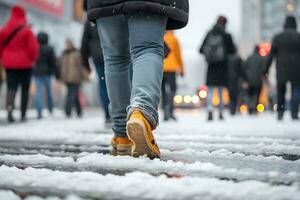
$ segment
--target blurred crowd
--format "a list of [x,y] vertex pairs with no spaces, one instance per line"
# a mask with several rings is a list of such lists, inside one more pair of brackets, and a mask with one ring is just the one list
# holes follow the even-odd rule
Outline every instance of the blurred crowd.
[[[20,6],[14,6],[11,11],[11,15],[8,21],[0,30],[0,90],[2,82],[6,81],[6,102],[7,118],[8,122],[14,122],[15,99],[18,88],[21,88],[21,121],[26,121],[30,84],[33,79],[36,88],[34,99],[38,119],[43,118],[43,107],[44,103],[51,115],[55,105],[52,95],[52,82],[54,78],[65,84],[67,91],[64,110],[67,117],[71,117],[74,108],[78,117],[83,117],[80,86],[84,81],[88,81],[91,72],[90,61],[91,59],[95,67],[99,82],[99,88],[98,95],[105,114],[105,123],[111,123],[109,108],[110,103],[107,90],[104,68],[104,60],[97,28],[87,21],[84,25],[81,48],[77,50],[70,39],[65,41],[65,49],[59,57],[55,55],[54,47],[48,44],[49,39],[46,32],[39,32],[36,36],[27,22],[25,10]],[[297,31],[297,24],[295,16],[287,16],[281,33],[274,36],[269,55],[260,55],[260,45],[253,46],[253,53],[243,60],[240,56],[231,34],[226,29],[228,19],[224,16],[219,16],[216,22],[208,32],[198,52],[206,59],[207,69],[206,83],[208,95],[206,100],[207,118],[211,122],[215,117],[215,106],[212,101],[216,90],[220,100],[217,107],[219,120],[224,120],[224,102],[223,98],[224,90],[228,90],[230,102],[228,106],[230,112],[233,116],[239,111],[240,105],[246,104],[249,114],[256,115],[263,84],[268,85],[268,74],[273,61],[276,61],[277,81],[276,100],[278,120],[282,120],[286,109],[290,109],[292,119],[299,120],[300,84],[300,35]],[[174,99],[177,89],[176,79],[178,75],[184,78],[185,72],[179,41],[173,31],[166,31],[164,38],[165,48],[164,70],[161,91],[163,117],[165,121],[177,119],[174,113]],[[291,84],[291,95],[290,106],[286,102],[287,83]]]

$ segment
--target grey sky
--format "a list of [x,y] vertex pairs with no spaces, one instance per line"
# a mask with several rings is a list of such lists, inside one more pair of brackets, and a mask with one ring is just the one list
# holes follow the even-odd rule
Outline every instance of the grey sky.
[[198,45],[203,38],[206,33],[211,27],[215,22],[218,15],[222,14],[229,18],[228,30],[234,34],[234,36],[239,37],[240,33],[240,23],[241,19],[240,15],[241,5],[241,0],[190,0],[190,20],[188,25],[186,28],[179,31],[177,33],[181,40],[182,45],[187,46],[193,46]]

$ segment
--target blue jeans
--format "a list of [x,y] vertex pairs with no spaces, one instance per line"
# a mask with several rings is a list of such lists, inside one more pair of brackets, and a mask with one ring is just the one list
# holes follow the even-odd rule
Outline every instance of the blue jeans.
[[[213,100],[214,88],[216,87],[212,86],[208,86],[208,90],[207,107],[208,111],[213,111]],[[219,112],[222,112],[223,110],[224,105],[223,102],[223,93],[224,87],[222,86],[217,86],[219,99],[220,99],[220,102],[218,106]]]
[[95,65],[95,66],[99,80],[99,95],[103,109],[105,113],[105,117],[106,119],[110,119],[109,111],[108,106],[109,108],[109,99],[108,97],[106,84],[104,70],[104,63],[102,63]]
[[[154,130],[158,124],[158,114],[157,112],[160,99],[161,84],[163,75],[163,63],[164,51],[163,38],[165,30],[167,18],[156,15],[146,15],[123,15],[101,18],[97,20],[97,26],[103,50],[105,63],[105,73],[108,92],[110,103],[110,112],[113,123],[113,131],[117,137],[127,137],[126,130],[126,123],[128,118],[134,110],[138,110],[143,113]],[[130,81],[130,66],[132,66],[133,73],[132,76],[132,81]]]
[[53,102],[51,84],[51,76],[34,76],[36,89],[35,98],[35,105],[38,112],[38,114],[41,118],[42,113],[43,103],[43,96],[44,98],[43,91],[43,87],[45,88],[47,100],[47,106],[50,113],[53,111]]
[[300,101],[300,86],[292,85],[292,89],[291,102],[291,113],[293,118],[298,116]]

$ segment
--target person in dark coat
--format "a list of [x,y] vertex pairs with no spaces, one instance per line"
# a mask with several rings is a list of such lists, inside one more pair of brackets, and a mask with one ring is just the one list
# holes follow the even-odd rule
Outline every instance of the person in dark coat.
[[297,31],[297,24],[295,16],[287,16],[284,26],[284,31],[276,35],[273,39],[271,52],[268,58],[266,69],[265,73],[267,74],[274,58],[276,60],[277,82],[277,100],[278,108],[277,106],[278,115],[278,119],[282,121],[285,110],[285,106],[286,102],[285,98],[286,88],[286,83],[290,81],[292,86],[291,111],[292,118],[295,120],[299,120],[298,114],[299,110],[300,88],[300,64],[300,35]]
[[32,31],[31,27],[27,23],[26,13],[23,7],[17,5],[12,7],[11,15],[7,23],[3,27],[0,31],[0,59],[6,71],[7,91],[7,105],[6,105],[8,114],[7,118],[9,122],[14,122],[15,120],[13,116],[14,104],[16,94],[19,86],[21,86],[22,91],[21,100],[21,121],[26,121],[26,115],[29,97],[29,91],[32,73],[32,69],[38,57],[39,49],[39,45],[36,37]]
[[241,87],[240,88],[240,84],[241,82],[243,88],[247,87],[246,76],[246,74],[244,68],[244,62],[240,56],[236,53],[237,54],[234,54],[229,57],[228,66],[228,71],[227,69],[228,77],[227,75],[228,81],[228,89],[230,101],[229,107],[231,115],[235,115],[237,110]]
[[260,55],[259,52],[259,46],[255,46],[253,54],[248,57],[245,63],[245,69],[247,78],[248,88],[248,100],[249,113],[251,114],[255,114],[257,109],[257,106],[259,102],[259,98],[260,96],[263,83],[263,78],[265,63],[265,58]]
[[212,101],[214,88],[217,86],[220,100],[219,107],[219,118],[223,120],[223,113],[222,115],[223,107],[223,89],[228,85],[227,75],[228,61],[229,55],[234,54],[236,51],[235,44],[234,46],[231,34],[227,33],[226,30],[227,18],[223,16],[219,16],[216,25],[209,31],[204,40],[199,51],[199,52],[205,56],[208,66],[206,83],[208,87],[208,100],[207,98],[208,106],[207,104],[208,112],[208,119],[209,121],[213,119],[213,106]]
[[47,102],[49,113],[52,113],[53,109],[53,103],[51,83],[52,76],[56,73],[57,67],[57,62],[55,54],[53,47],[48,44],[48,40],[49,40],[47,33],[43,32],[39,32],[37,36],[40,46],[40,50],[39,57],[33,70],[33,74],[34,76],[36,89],[35,94],[35,103],[36,109],[38,113],[38,118],[40,119],[42,118],[43,98],[43,88],[45,89],[47,98]]
[[[143,0],[131,1],[133,0],[116,0],[112,1],[102,0],[88,0],[88,19],[96,22],[105,60],[105,74],[109,97],[114,136],[111,142],[116,154],[120,155],[127,151],[133,156],[146,155],[151,158],[161,157],[159,148],[156,144],[152,131],[158,126],[158,107],[160,99],[161,87],[163,72],[164,44],[163,37],[166,29],[178,29],[184,27],[188,22],[188,0],[157,0],[153,1]],[[131,65],[132,67],[132,81],[129,76]]]
[[[99,95],[103,109],[105,113],[105,123],[106,125],[111,124],[111,121],[109,113],[109,99],[108,97],[106,84],[104,70],[104,60],[99,38],[96,26],[92,26],[90,22],[86,21],[82,38],[81,47],[81,53],[83,61],[83,66],[89,66],[86,68],[90,68],[89,63],[89,58],[91,57],[95,65],[96,70],[99,80]],[[87,1],[84,1],[84,9],[87,10]]]

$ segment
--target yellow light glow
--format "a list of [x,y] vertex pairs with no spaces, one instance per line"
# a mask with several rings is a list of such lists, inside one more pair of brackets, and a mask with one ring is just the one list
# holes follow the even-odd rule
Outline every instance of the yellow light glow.
[[241,105],[240,108],[240,112],[244,114],[245,113],[247,113],[248,109],[246,105]]
[[202,90],[199,92],[199,97],[203,99],[207,98],[207,94],[208,96],[207,91],[203,90]]
[[265,107],[264,106],[263,104],[259,104],[258,106],[257,104],[257,111],[261,113],[264,112]]
[[176,95],[174,98],[174,102],[177,104],[179,104],[183,102],[183,97],[179,95]]
[[214,97],[212,101],[212,103],[214,106],[218,106],[220,103],[220,99],[218,97]]
[[184,101],[187,105],[188,104],[192,102],[192,97],[190,95],[186,95],[185,97],[184,95]]
[[195,95],[192,97],[192,101],[194,104],[198,104],[200,101],[199,96]]

